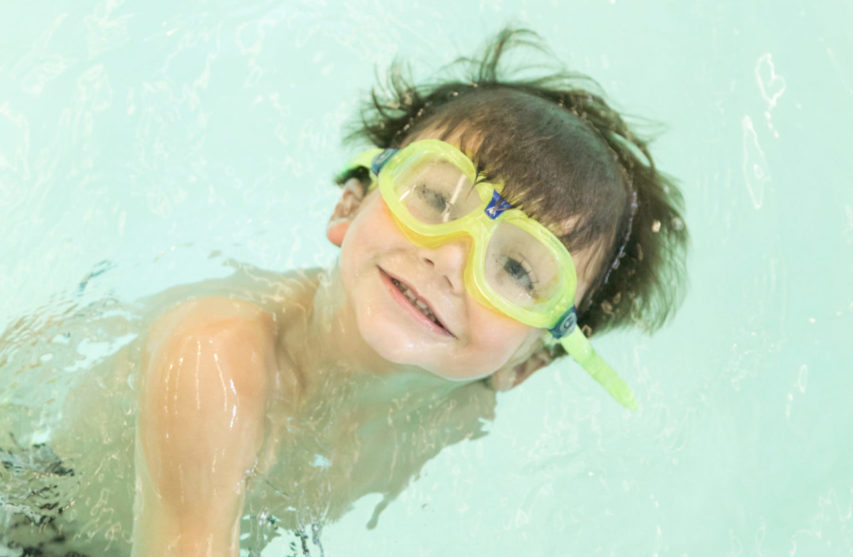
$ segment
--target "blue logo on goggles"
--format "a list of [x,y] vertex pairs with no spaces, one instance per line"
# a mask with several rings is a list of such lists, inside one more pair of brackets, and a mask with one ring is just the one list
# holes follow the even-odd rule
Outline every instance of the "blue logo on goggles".
[[507,201],[495,190],[493,193],[492,198],[485,209],[485,213],[493,220],[497,218],[503,212],[512,208],[512,205]]

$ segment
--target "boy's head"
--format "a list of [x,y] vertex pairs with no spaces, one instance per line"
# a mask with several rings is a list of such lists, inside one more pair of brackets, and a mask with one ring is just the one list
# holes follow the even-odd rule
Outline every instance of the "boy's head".
[[502,31],[480,60],[461,60],[474,68],[466,79],[421,88],[410,85],[392,68],[392,98],[383,100],[374,92],[372,105],[364,114],[361,127],[350,136],[366,138],[381,148],[402,147],[421,138],[439,138],[457,146],[472,159],[485,180],[504,183],[503,196],[556,235],[572,253],[579,279],[575,298],[579,324],[588,335],[609,329],[635,323],[650,331],[660,326],[673,311],[680,297],[687,234],[679,214],[682,199],[676,187],[656,171],[644,143],[631,133],[619,115],[598,96],[576,85],[582,81],[589,89],[590,81],[561,72],[534,80],[510,81],[499,76],[498,63],[504,51],[526,33]]

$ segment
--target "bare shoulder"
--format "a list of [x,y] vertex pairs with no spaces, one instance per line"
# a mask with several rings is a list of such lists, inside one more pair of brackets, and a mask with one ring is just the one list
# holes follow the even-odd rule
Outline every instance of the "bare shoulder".
[[221,296],[208,296],[183,302],[162,314],[152,325],[149,332],[149,342],[157,342],[167,335],[185,332],[189,329],[213,330],[224,327],[233,326],[257,326],[269,329],[274,329],[274,319],[272,315],[253,302]]
[[186,301],[168,310],[151,324],[143,349],[143,368],[168,366],[168,361],[203,358],[210,361],[218,376],[224,371],[235,378],[256,385],[243,384],[250,391],[262,388],[268,371],[275,367],[276,317],[252,302],[220,296],[211,296]]
[[184,302],[168,310],[153,322],[148,332],[146,347],[148,351],[159,349],[164,342],[177,337],[198,336],[209,337],[224,340],[235,335],[242,337],[246,335],[256,336],[256,341],[273,341],[276,327],[274,316],[257,305],[248,301],[217,296],[209,296]]

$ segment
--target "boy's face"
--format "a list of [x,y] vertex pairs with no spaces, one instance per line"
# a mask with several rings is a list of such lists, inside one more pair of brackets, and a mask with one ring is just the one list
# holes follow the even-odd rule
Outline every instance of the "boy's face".
[[411,242],[401,231],[378,192],[373,190],[364,200],[341,245],[340,268],[343,285],[353,305],[361,336],[380,356],[394,363],[415,365],[447,379],[468,380],[487,376],[504,366],[522,362],[537,348],[542,331],[504,316],[485,307],[468,295],[462,278],[469,251],[468,238],[450,242],[435,248],[425,248]]
[[378,191],[374,189],[362,202],[343,239],[340,257],[341,280],[354,310],[361,336],[380,356],[394,363],[417,366],[450,380],[472,380],[482,378],[525,361],[540,348],[544,331],[521,323],[482,305],[467,293],[463,278],[471,241],[467,236],[431,249],[412,243],[398,226]]
[[[483,306],[468,295],[463,282],[463,274],[469,250],[468,238],[450,242],[435,248],[425,248],[411,242],[399,228],[378,192],[374,191],[365,198],[358,214],[350,226],[341,246],[340,269],[343,285],[353,306],[361,336],[380,356],[394,363],[418,366],[442,377],[454,380],[471,380],[485,377],[505,366],[522,362],[538,348],[542,331],[499,314]],[[428,312],[433,312],[440,324],[435,323]],[[425,303],[429,308],[427,313],[422,309]]]

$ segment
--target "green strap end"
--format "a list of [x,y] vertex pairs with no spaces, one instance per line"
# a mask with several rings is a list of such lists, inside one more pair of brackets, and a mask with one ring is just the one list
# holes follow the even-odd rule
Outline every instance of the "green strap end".
[[619,377],[618,373],[593,350],[588,340],[577,326],[571,333],[560,340],[566,352],[570,355],[618,402],[627,409],[636,410],[638,406],[633,393],[626,383]]

